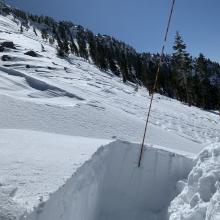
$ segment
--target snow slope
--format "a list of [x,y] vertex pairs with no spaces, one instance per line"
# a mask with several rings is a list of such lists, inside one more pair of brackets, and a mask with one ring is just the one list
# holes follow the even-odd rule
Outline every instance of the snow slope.
[[[61,59],[56,56],[56,46],[42,40],[38,31],[38,37],[34,34],[32,28],[25,30],[21,35],[19,31],[19,21],[14,22],[12,18],[0,16],[0,43],[9,40],[14,41],[16,49],[8,49],[0,53],[0,57],[7,54],[11,59],[7,61],[0,60],[0,143],[0,152],[2,156],[0,163],[0,192],[1,196],[0,203],[0,216],[7,214],[4,220],[12,219],[27,209],[31,209],[39,203],[39,198],[48,199],[48,194],[57,190],[85,161],[89,160],[100,146],[116,139],[141,143],[149,98],[148,93],[144,87],[135,92],[136,85],[131,83],[123,84],[121,79],[108,72],[102,72],[92,64],[71,54],[68,59]],[[192,157],[199,152],[207,144],[220,141],[220,133],[219,116],[215,113],[203,111],[194,107],[189,107],[177,101],[156,94],[154,102],[147,139],[148,144],[156,145],[162,148],[168,148],[176,153]],[[33,50],[38,53],[40,57],[33,57],[23,54],[29,50]],[[41,52],[41,43],[44,47],[47,52]]]
[[[104,73],[99,70],[93,65],[77,57],[71,55],[68,60],[61,59],[56,56],[56,51],[55,46],[50,45],[39,37],[35,36],[31,28],[23,34],[19,34],[19,26],[8,18],[0,16],[0,24],[2,32],[0,34],[0,41],[11,40],[15,43],[17,49],[4,52],[1,55],[8,55],[13,58],[9,61],[1,61],[0,78],[0,92],[1,98],[4,102],[5,109],[4,114],[11,105],[18,106],[19,110],[17,114],[10,112],[10,118],[6,114],[1,115],[2,127],[15,128],[26,128],[66,134],[99,137],[112,138],[112,136],[122,139],[136,141],[140,142],[140,138],[143,132],[143,128],[147,105],[149,98],[148,93],[144,88],[140,88],[138,92],[135,91],[135,85],[129,83],[124,85],[120,78],[114,76],[110,73]],[[164,132],[168,135],[176,135],[200,144],[208,143],[219,140],[219,135],[218,116],[194,107],[189,108],[176,101],[157,95],[153,107],[153,111],[151,119],[151,130]],[[50,126],[52,122],[48,122],[40,124],[35,122],[34,117],[42,117],[45,121],[53,112],[57,122],[65,123],[66,127],[58,128],[55,126]],[[29,50],[33,50],[41,55],[37,58],[24,55]],[[201,148],[196,144],[185,151],[198,153]],[[75,119],[76,126],[68,125],[74,121],[66,122]],[[73,127],[82,129],[82,131],[72,131]],[[41,52],[41,44],[43,44],[46,52]],[[19,112],[26,113],[27,121]],[[95,117],[87,117],[89,112]],[[157,140],[150,140],[150,142],[157,142]],[[8,119],[5,123],[4,117]],[[27,64],[31,68],[26,68]],[[66,117],[62,116],[66,113]],[[179,147],[183,150],[183,146]]]

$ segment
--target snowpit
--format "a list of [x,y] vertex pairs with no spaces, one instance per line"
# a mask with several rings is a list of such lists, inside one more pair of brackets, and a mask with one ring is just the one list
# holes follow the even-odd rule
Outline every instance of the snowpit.
[[164,220],[168,219],[168,207],[171,200],[177,195],[176,184],[178,181],[187,177],[193,165],[193,160],[183,155],[173,153],[161,148],[153,146],[148,146],[145,150],[141,168],[137,168],[137,160],[140,147],[139,144],[133,144],[126,142],[116,141],[103,147],[99,148],[92,158],[88,161],[57,191],[50,196],[49,200],[41,202],[37,208],[32,212],[23,217],[23,219],[34,220],[129,220]]

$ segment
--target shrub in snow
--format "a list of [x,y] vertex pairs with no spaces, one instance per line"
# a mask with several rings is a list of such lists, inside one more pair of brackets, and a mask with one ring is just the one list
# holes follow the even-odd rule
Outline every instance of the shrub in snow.
[[4,47],[2,46],[0,46],[0,52],[4,52]]
[[25,53],[25,55],[28,55],[34,57],[39,57],[40,55],[34,51],[32,50]]
[[195,161],[195,165],[189,175],[188,180],[182,192],[171,203],[169,210],[170,220],[219,220],[220,218],[220,180],[220,143],[218,144],[213,144],[209,146],[201,152]]
[[10,61],[12,58],[11,57],[7,55],[3,55],[1,59],[3,60],[1,61]]
[[11,41],[4,41],[6,42],[2,42],[1,45],[3,47],[10,48],[11,49],[15,49],[15,46],[13,42]]

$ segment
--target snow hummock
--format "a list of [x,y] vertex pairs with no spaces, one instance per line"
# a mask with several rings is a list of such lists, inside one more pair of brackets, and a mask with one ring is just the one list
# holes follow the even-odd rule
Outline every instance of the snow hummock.
[[169,209],[170,215],[170,220],[220,220],[220,143],[217,144],[212,144],[206,148],[200,153],[195,161],[195,165],[189,175],[188,180],[182,183],[183,187],[181,194],[173,200]]
[[90,161],[85,164],[55,193],[51,195],[48,201],[42,201],[38,207],[24,219],[31,220],[70,220],[74,219],[89,220],[141,220],[168,219],[167,210],[170,201],[176,194],[175,186],[177,181],[187,176],[192,167],[192,159],[167,151],[153,147],[149,147],[145,148],[145,156],[140,169],[137,165],[137,156],[140,148],[138,144],[132,144],[127,142],[117,141],[99,149],[95,154]]

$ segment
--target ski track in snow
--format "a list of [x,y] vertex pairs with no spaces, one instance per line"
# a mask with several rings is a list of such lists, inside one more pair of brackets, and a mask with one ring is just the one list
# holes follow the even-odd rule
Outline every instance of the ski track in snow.
[[[0,61],[0,101],[1,105],[0,118],[0,152],[3,156],[0,162],[0,193],[8,198],[9,204],[13,201],[19,205],[17,209],[34,207],[41,196],[47,196],[64,183],[67,178],[96,151],[99,146],[114,139],[120,139],[140,143],[142,137],[149,100],[148,92],[143,87],[135,92],[135,85],[131,83],[123,84],[121,79],[109,73],[104,73],[91,64],[81,58],[71,55],[68,60],[57,58],[55,46],[50,45],[39,37],[35,36],[32,29],[24,30],[23,34],[19,34],[19,26],[8,17],[0,17],[0,42],[11,39],[15,44],[16,50],[9,49],[1,53],[13,58],[9,61]],[[207,112],[195,107],[189,107],[179,102],[160,95],[155,95],[147,139],[148,143],[172,149],[173,151],[191,155],[197,153],[207,144],[220,141],[220,134],[219,117],[216,113]],[[29,50],[33,50],[42,56],[35,58],[23,54]],[[85,157],[74,156],[79,147],[79,154],[85,151]],[[41,43],[45,48],[46,52],[41,52]],[[42,137],[43,143],[38,142]],[[73,162],[78,161],[76,167]],[[50,170],[51,164],[55,165]],[[30,149],[30,155],[26,154]],[[65,152],[60,147],[65,148]],[[44,158],[41,153],[45,153]],[[0,212],[2,207],[0,202]],[[82,145],[86,147],[81,149]],[[46,152],[44,147],[48,148]]]

